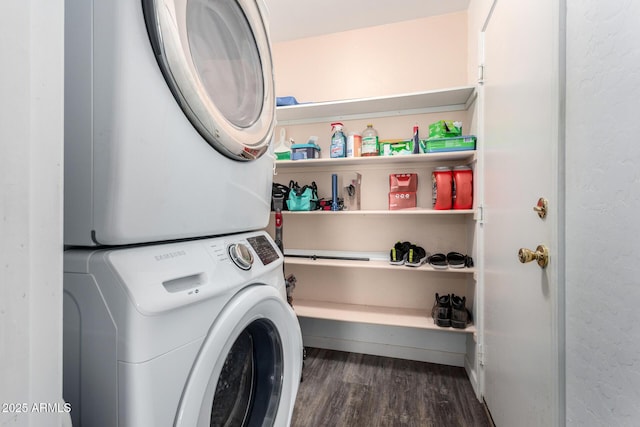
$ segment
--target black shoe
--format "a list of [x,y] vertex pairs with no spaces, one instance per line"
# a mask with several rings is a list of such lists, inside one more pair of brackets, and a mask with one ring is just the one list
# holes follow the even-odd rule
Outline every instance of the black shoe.
[[473,267],[473,259],[469,256],[456,252],[449,252],[446,256],[447,264],[452,268],[458,268]]
[[394,246],[390,251],[390,264],[395,265],[402,265],[406,262],[409,250],[411,246],[412,246],[410,242],[397,242]]
[[437,253],[428,257],[427,261],[431,266],[432,268],[440,270],[449,268],[448,267],[448,265],[446,256],[442,253]]
[[435,324],[441,327],[451,327],[451,317],[452,313],[451,304],[451,299],[449,294],[440,296],[436,292],[434,306],[432,312],[432,316],[434,320]]
[[418,267],[427,261],[427,253],[421,246],[411,245],[408,251],[406,262],[406,265],[414,267]]
[[465,329],[470,320],[470,314],[465,305],[466,303],[466,297],[462,297],[456,296],[452,294],[451,297],[451,326],[454,328]]

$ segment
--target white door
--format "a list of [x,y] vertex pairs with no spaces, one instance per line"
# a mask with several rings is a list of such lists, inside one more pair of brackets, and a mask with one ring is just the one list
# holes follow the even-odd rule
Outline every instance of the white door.
[[[559,33],[561,13],[558,2],[547,0],[532,2],[510,2],[496,0],[484,29],[484,83],[479,95],[484,111],[484,237],[485,241],[484,316],[484,399],[497,426],[556,426],[561,415],[559,402],[562,383],[558,333],[561,329],[558,313],[561,291],[558,277],[562,270],[558,232],[563,223],[559,215],[563,202],[558,187],[559,178],[558,165],[561,144],[560,101],[561,87],[560,54],[564,52]],[[520,264],[518,253],[520,248],[536,249],[539,244],[549,248],[550,262],[545,269],[535,263]],[[540,197],[548,199],[549,209],[546,219],[541,219],[533,209]]]

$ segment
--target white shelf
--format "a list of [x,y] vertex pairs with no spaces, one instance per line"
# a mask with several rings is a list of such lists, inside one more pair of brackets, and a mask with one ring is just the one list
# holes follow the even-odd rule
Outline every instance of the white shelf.
[[354,210],[332,211],[321,210],[307,211],[285,211],[281,212],[286,216],[294,215],[397,215],[401,216],[406,215],[467,215],[474,214],[474,209],[462,209],[438,210],[427,208],[407,208],[409,209],[393,210]]
[[368,261],[352,260],[344,260],[324,259],[320,258],[316,259],[285,256],[285,265],[298,265],[324,267],[337,267],[356,268],[377,269],[403,271],[428,272],[467,274],[471,274],[476,272],[476,268],[464,268],[458,269],[454,268],[440,269],[435,269],[428,264],[424,264],[419,267],[412,267],[405,265],[391,265],[388,260],[372,259]]
[[450,327],[445,328],[437,326],[433,321],[430,310],[425,310],[346,304],[318,301],[294,299],[293,303],[296,314],[300,317],[304,317],[339,321],[363,323],[390,326],[406,327],[435,330],[449,332],[468,333],[475,334],[476,330],[475,325],[469,325],[464,329],[458,329]]
[[290,125],[341,120],[348,120],[438,112],[467,110],[476,97],[475,85],[441,90],[419,92],[389,96],[313,103],[277,107],[276,114],[279,125]]
[[369,165],[434,162],[447,161],[466,161],[471,162],[475,160],[475,150],[469,150],[467,151],[457,151],[407,155],[389,156],[354,157],[344,158],[328,158],[293,160],[276,160],[276,166],[278,169],[289,168],[303,168],[329,166],[356,165]]

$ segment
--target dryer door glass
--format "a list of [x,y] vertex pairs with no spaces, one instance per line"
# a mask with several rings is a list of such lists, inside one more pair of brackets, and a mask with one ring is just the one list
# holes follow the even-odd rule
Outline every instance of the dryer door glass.
[[220,1],[190,0],[187,9],[187,23],[189,45],[196,70],[206,92],[226,118],[237,127],[246,128],[254,124],[261,114],[264,90],[260,58],[250,26],[238,4],[232,1]]
[[258,320],[249,325],[237,338],[226,358],[216,386],[211,413],[211,426],[263,426],[273,425],[281,395],[283,369],[282,346],[280,338],[273,324],[267,320]]
[[151,43],[162,73],[171,91],[190,122],[208,143],[230,158],[241,160],[250,160],[260,157],[267,149],[272,136],[275,123],[275,101],[271,55],[267,31],[262,12],[255,0],[143,0],[143,8]]

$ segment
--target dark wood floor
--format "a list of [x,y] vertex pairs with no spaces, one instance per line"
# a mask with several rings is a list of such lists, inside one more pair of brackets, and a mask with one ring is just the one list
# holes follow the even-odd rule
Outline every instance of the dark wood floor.
[[338,427],[411,426],[422,427],[491,426],[482,405],[476,398],[466,373],[463,368],[359,354],[308,348],[303,374],[305,378],[300,385],[291,427],[319,427],[323,426]]

